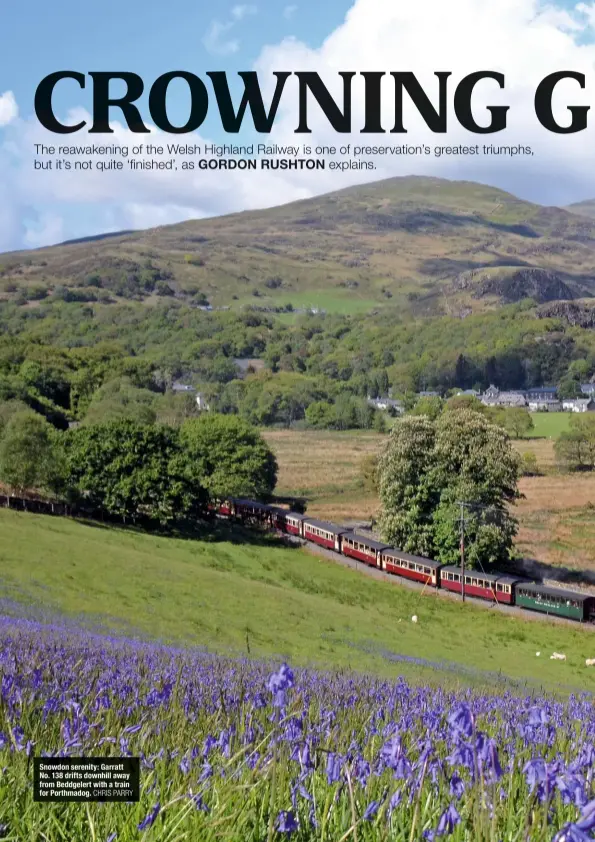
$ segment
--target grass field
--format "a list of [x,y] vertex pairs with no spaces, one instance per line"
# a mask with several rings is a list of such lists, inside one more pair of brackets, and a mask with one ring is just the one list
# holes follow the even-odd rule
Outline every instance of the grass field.
[[[378,452],[387,437],[376,433],[265,431],[264,435],[277,454],[280,466],[278,490],[281,494],[293,494],[307,498],[309,514],[340,522],[369,520],[378,509],[378,500],[374,494],[365,489],[361,473],[361,464],[364,457]],[[595,569],[595,475],[574,475],[557,473],[552,440],[541,438],[514,442],[519,452],[534,452],[544,476],[521,478],[520,489],[524,497],[517,503],[516,512],[521,524],[516,546],[524,556],[576,569]]]
[[[595,675],[585,671],[584,660],[595,652],[595,635],[588,630],[519,619],[374,580],[301,549],[282,548],[265,538],[246,544],[246,534],[236,536],[242,543],[219,539],[196,541],[161,537],[0,509],[0,560],[2,596],[35,612],[59,612],[82,624],[130,634],[135,631],[161,641],[198,644],[215,651],[246,653],[247,636],[252,655],[277,654],[297,663],[318,663],[330,667],[349,667],[386,674],[435,675],[429,668],[393,659],[395,655],[460,664],[473,672],[464,672],[465,681],[485,681],[487,671],[537,681],[552,688],[557,682],[595,691]],[[544,657],[553,651],[565,651],[569,659],[563,666]],[[417,626],[409,621],[413,613],[420,617]],[[535,650],[544,652],[542,659],[535,658]]]
[[571,412],[533,412],[531,416],[535,428],[528,433],[529,438],[548,438],[557,439],[561,433],[569,429],[569,423],[572,416]]

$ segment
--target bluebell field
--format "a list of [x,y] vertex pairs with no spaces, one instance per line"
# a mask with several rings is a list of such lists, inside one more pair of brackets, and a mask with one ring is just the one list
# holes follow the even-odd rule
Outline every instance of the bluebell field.
[[[0,620],[0,839],[81,842],[128,842],[132,840],[254,842],[321,840],[336,842],[440,840],[479,842],[584,842],[595,839],[595,794],[593,790],[595,711],[590,696],[571,696],[566,699],[475,691],[458,692],[359,675],[295,669],[286,664],[245,661],[96,635],[86,631],[6,617]],[[31,757],[36,756],[137,756],[141,758],[141,798],[139,803],[41,804],[33,802]]]

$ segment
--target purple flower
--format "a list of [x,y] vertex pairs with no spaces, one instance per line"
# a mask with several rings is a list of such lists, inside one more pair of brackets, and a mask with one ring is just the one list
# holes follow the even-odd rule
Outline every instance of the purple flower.
[[275,824],[277,831],[281,833],[291,834],[298,829],[298,824],[292,811],[280,811],[277,817]]
[[160,811],[161,807],[159,802],[157,802],[142,821],[138,825],[138,830],[142,831],[152,826],[156,819]]
[[448,717],[448,722],[454,732],[463,734],[467,737],[471,736],[473,732],[473,718],[470,706],[466,703],[462,703],[456,707],[452,713]]
[[436,835],[440,836],[452,834],[456,825],[462,820],[456,808],[453,804],[450,804],[440,817],[436,831]]
[[450,793],[458,799],[460,799],[464,793],[465,789],[465,785],[462,779],[458,775],[454,774],[450,780]]
[[376,800],[369,803],[366,808],[363,817],[364,821],[365,820],[371,821],[376,815],[381,802]]
[[333,752],[327,753],[326,770],[327,782],[329,786],[339,781],[341,773],[343,758],[339,755]]

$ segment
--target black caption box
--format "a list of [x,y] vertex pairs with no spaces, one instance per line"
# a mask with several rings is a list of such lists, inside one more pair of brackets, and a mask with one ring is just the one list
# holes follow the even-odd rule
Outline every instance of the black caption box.
[[33,757],[34,785],[34,802],[93,802],[97,801],[114,802],[123,801],[138,802],[140,797],[140,762],[138,757],[109,758],[75,757]]

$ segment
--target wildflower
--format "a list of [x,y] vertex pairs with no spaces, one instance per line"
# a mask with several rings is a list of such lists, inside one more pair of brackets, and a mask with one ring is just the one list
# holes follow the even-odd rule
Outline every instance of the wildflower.
[[334,752],[327,753],[326,770],[327,782],[329,786],[339,781],[342,767],[342,757]]
[[152,826],[156,819],[160,811],[161,807],[159,802],[154,805],[154,806],[149,812],[146,816],[138,825],[138,830],[142,831]]
[[380,805],[380,801],[376,800],[369,803],[366,808],[363,817],[364,820],[370,821],[376,816],[378,809]]
[[454,774],[450,780],[450,793],[458,799],[460,799],[464,793],[465,789],[465,785],[462,779],[458,775]]
[[275,824],[277,831],[281,833],[291,834],[298,829],[298,823],[292,811],[280,811],[277,817]]
[[448,835],[452,834],[456,825],[460,822],[461,818],[455,806],[452,804],[447,807],[440,817],[436,831],[436,836]]
[[462,703],[449,715],[448,722],[452,729],[456,733],[461,733],[469,738],[473,734],[473,718],[471,710],[468,704]]
[[547,724],[548,717],[546,712],[542,707],[534,706],[529,709],[529,725],[536,727]]

